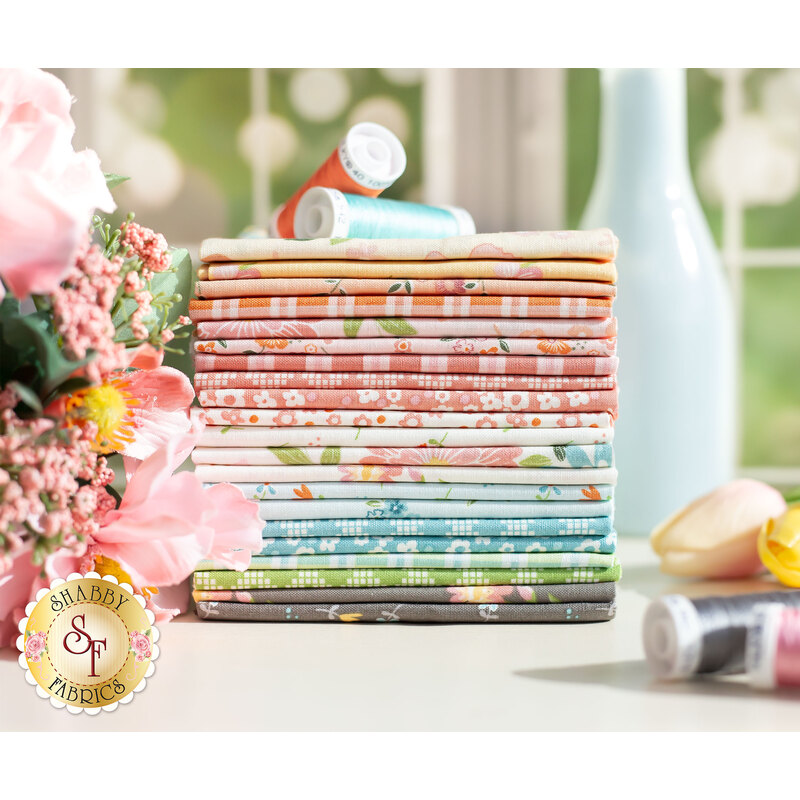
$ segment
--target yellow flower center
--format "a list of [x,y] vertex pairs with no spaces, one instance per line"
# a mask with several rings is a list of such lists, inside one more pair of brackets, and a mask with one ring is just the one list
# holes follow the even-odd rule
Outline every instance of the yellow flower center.
[[80,390],[69,397],[66,403],[67,424],[82,426],[87,422],[93,422],[97,427],[97,434],[94,441],[95,449],[102,453],[123,450],[126,444],[133,441],[133,414],[132,407],[138,405],[138,401],[126,389],[127,384],[123,378],[114,378],[104,384]]
[[436,456],[431,456],[425,460],[425,464],[429,466],[449,466],[449,462],[444,458]]

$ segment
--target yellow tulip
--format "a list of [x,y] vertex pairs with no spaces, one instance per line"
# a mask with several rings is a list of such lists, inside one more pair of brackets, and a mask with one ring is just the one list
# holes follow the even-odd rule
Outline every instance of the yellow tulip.
[[755,480],[741,479],[722,486],[699,498],[674,514],[655,528],[651,535],[651,546],[661,558],[661,570],[667,574],[689,577],[722,578],[735,578],[748,576],[763,570],[757,547],[759,532],[766,519],[782,514],[787,506],[781,494],[772,487]]
[[800,504],[788,509],[783,515],[776,519],[771,518],[763,525],[758,540],[758,551],[764,565],[784,584],[791,587],[800,588]]

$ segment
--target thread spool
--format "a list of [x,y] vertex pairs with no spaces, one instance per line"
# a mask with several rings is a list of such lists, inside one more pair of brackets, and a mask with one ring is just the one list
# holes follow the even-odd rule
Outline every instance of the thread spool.
[[461,208],[432,206],[386,199],[371,198],[348,194],[327,187],[313,187],[305,193],[297,207],[294,227],[297,237],[305,239],[324,238],[439,238],[475,233],[475,225],[469,213]]
[[770,689],[781,687],[800,687],[800,609],[788,607],[779,603],[760,604],[754,609],[746,640],[745,667],[751,684],[757,688]]
[[376,197],[398,179],[406,168],[406,155],[400,140],[390,131],[381,125],[365,122],[353,126],[330,156],[289,200],[279,209],[275,223],[276,233],[282,238],[310,238],[301,236],[295,230],[295,212],[301,198],[310,187],[325,186],[358,195]]
[[675,680],[701,674],[728,674],[744,672],[747,631],[757,604],[778,603],[785,606],[800,607],[800,591],[750,594],[722,597],[709,597],[692,600],[682,595],[669,595],[652,602],[646,612],[643,624],[643,642],[646,656],[652,670],[659,678]]

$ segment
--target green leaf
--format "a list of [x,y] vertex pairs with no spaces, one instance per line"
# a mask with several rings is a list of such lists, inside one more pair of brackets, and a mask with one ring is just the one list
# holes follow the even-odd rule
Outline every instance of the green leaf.
[[566,458],[566,451],[564,445],[557,445],[553,447],[554,455],[558,461],[564,461]]
[[529,467],[533,468],[550,466],[552,462],[550,458],[544,455],[534,454],[526,458],[519,462],[519,467]]
[[405,283],[405,287],[408,294],[412,294],[412,290],[410,281],[406,281]]
[[347,337],[353,338],[357,337],[360,328],[363,323],[363,319],[345,319],[343,323],[344,332]]
[[464,288],[467,289],[474,289],[477,285],[477,283],[473,281],[474,282],[468,282],[464,284]]
[[227,344],[227,340],[221,339],[218,340],[218,342],[221,347],[227,349],[228,345]]
[[395,283],[388,289],[388,293],[393,293],[397,291],[401,288],[401,283]]
[[551,593],[548,592],[548,598],[551,603],[561,603],[560,599]]
[[466,501],[466,506],[468,507],[474,504],[478,500],[472,499]]
[[404,319],[400,318],[380,318],[376,320],[379,327],[391,335],[396,336],[413,336],[417,334],[417,330]]
[[339,464],[341,459],[341,448],[337,446],[332,446],[328,447],[325,447],[320,458],[320,464],[325,465],[332,465]]
[[384,501],[375,499],[374,500],[370,500],[366,501],[366,506],[377,508],[382,506]]
[[353,237],[340,237],[338,238],[331,238],[329,241],[330,245],[336,245],[350,240]]
[[308,455],[302,448],[294,447],[268,447],[268,450],[282,463],[288,465],[310,465],[314,464]]
[[786,492],[784,496],[787,503],[791,504],[795,503],[800,502],[800,487],[798,487],[793,489]]
[[42,404],[37,394],[28,386],[17,381],[10,381],[6,386],[13,390],[19,397],[21,402],[28,406],[31,410],[36,412],[41,415],[43,411]]
[[500,347],[504,352],[509,353],[510,353],[510,348],[506,340],[504,339],[500,339],[499,341]]
[[37,361],[36,365],[41,374],[42,383],[39,392],[41,397],[49,397],[57,387],[65,381],[78,369],[89,363],[94,356],[93,352],[86,358],[76,361],[65,358],[60,348],[57,336],[51,327],[50,319],[44,312],[20,316],[3,320],[3,336],[6,342],[13,349],[17,349],[21,344],[32,345]]
[[104,177],[108,188],[112,189],[121,184],[131,179],[127,176],[123,176],[113,173],[104,173]]

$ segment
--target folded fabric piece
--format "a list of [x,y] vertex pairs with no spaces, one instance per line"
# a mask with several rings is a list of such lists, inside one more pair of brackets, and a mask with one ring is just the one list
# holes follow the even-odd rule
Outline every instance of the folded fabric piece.
[[608,298],[590,297],[456,296],[414,296],[375,295],[343,296],[321,296],[239,298],[189,301],[188,314],[193,322],[211,320],[277,318],[281,319],[411,317],[479,317],[528,319],[552,317],[578,319],[593,317],[611,317],[612,300]]
[[612,515],[613,503],[606,501],[543,502],[539,501],[498,503],[490,501],[471,500],[369,499],[334,499],[308,500],[302,504],[296,500],[272,500],[262,501],[259,508],[261,519],[269,520],[377,519],[382,518],[437,519],[474,518],[496,519],[501,517],[521,519],[528,518],[602,517]]
[[201,389],[196,393],[201,406],[252,408],[306,408],[329,409],[349,408],[383,410],[474,412],[480,411],[489,412],[559,411],[569,413],[593,411],[606,412],[616,417],[618,400],[616,389],[605,391],[440,391],[408,389],[327,389],[301,388],[267,389],[229,389]]
[[273,447],[378,446],[427,448],[432,447],[469,447],[539,445],[570,445],[610,443],[613,439],[614,428],[494,428],[490,427],[472,428],[404,428],[324,426],[268,427],[244,426],[238,427],[228,426],[207,426],[201,434],[198,447]]
[[249,569],[245,572],[229,570],[196,570],[193,575],[193,589],[244,589],[399,586],[436,586],[521,585],[614,582],[619,581],[621,570],[616,557],[610,567],[487,569],[483,568],[451,569]]
[[428,338],[451,337],[574,338],[596,339],[616,336],[617,329],[616,318],[558,319],[508,319],[472,317],[468,319],[444,318],[435,319],[419,318],[395,318],[325,319],[244,319],[198,322],[194,335],[201,339],[300,338],[309,339],[324,338],[424,337]]
[[429,447],[425,448],[381,447],[318,447],[310,448],[286,447],[198,447],[191,453],[194,464],[208,464],[248,466],[285,464],[294,466],[315,465],[397,465],[418,467],[439,466],[466,466],[520,468],[567,468],[578,469],[611,466],[612,452],[610,444],[511,447]]
[[494,337],[449,338],[409,338],[391,339],[387,337],[372,339],[355,338],[333,339],[299,339],[283,338],[194,340],[194,350],[199,353],[224,355],[295,354],[352,355],[390,354],[473,355],[501,355],[506,353],[518,356],[599,357],[613,356],[616,350],[616,338],[598,339],[506,339]]
[[252,371],[289,371],[346,373],[350,371],[362,371],[438,373],[496,374],[538,376],[536,375],[607,376],[616,374],[619,360],[615,357],[562,357],[528,356],[510,357],[494,355],[473,356],[375,355],[306,356],[300,355],[216,355],[199,353],[195,357],[195,368],[197,372]]
[[422,467],[375,465],[248,466],[198,464],[194,472],[203,482],[234,482],[289,483],[300,484],[325,481],[393,482],[416,483],[467,483],[486,484],[492,482],[507,484],[525,484],[540,486],[556,481],[560,484],[579,484],[583,485],[616,484],[617,472],[613,467],[585,469],[539,469],[484,467]]
[[201,242],[200,259],[205,262],[307,260],[332,259],[378,261],[438,261],[458,259],[522,259],[531,260],[554,259],[590,259],[596,261],[612,261],[616,256],[618,240],[610,230],[604,228],[590,231],[553,231],[485,233],[436,239],[322,239],[305,240],[248,238],[233,239],[209,238]]
[[[302,501],[300,511],[315,500],[348,499],[369,500],[375,504],[371,507],[377,511],[385,508],[387,513],[375,513],[375,517],[392,516],[388,512],[391,507],[386,501],[398,499],[405,500],[468,503],[480,507],[480,501],[500,502],[504,504],[524,501],[527,505],[536,504],[556,505],[561,502],[590,503],[592,507],[613,498],[613,486],[608,484],[543,485],[539,484],[467,483],[411,483],[339,481],[333,482],[283,483],[235,483],[248,499],[273,502],[290,501],[295,503]],[[593,514],[567,514],[531,513],[529,517],[550,516],[593,516]],[[285,519],[308,519],[317,517],[292,516]],[[549,477],[561,477],[560,473],[549,473]],[[503,511],[496,516],[514,516]],[[461,514],[447,515],[455,518]],[[484,514],[473,514],[478,518]]]
[[585,537],[565,536],[543,537],[471,537],[456,539],[441,537],[331,537],[327,538],[311,537],[291,539],[285,537],[265,539],[259,556],[298,555],[417,553],[495,553],[563,553],[571,551],[611,554],[615,552],[617,540],[616,532],[604,537]]
[[440,279],[389,278],[306,277],[300,280],[293,278],[260,278],[224,280],[198,280],[195,285],[195,295],[200,298],[231,298],[326,295],[458,295],[585,296],[613,297],[616,293],[616,285],[609,283],[569,280]]
[[616,583],[609,583],[548,585],[546,589],[536,586],[510,586],[388,587],[294,589],[260,589],[235,591],[229,590],[195,590],[192,598],[197,602],[206,601],[249,603],[381,603],[390,601],[413,603],[515,603],[538,604],[586,602],[599,602],[610,603],[616,599]]
[[616,376],[539,376],[517,375],[434,375],[422,373],[369,372],[200,372],[195,375],[194,382],[195,389],[223,389],[280,388],[294,390],[321,389],[325,390],[354,389],[412,390],[417,389],[459,391],[551,391],[578,392],[592,390],[608,390],[616,388]]
[[374,603],[336,604],[325,607],[315,603],[271,604],[201,601],[196,606],[198,616],[202,619],[263,622],[398,622],[425,623],[498,623],[597,622],[611,620],[615,615],[616,607],[615,603],[525,604],[429,604],[421,603],[407,604],[394,602]]
[[448,537],[457,539],[482,536],[499,537],[510,537],[607,536],[613,533],[612,517],[592,517],[588,518],[542,518],[520,519],[505,518],[491,519],[476,518],[456,519],[413,519],[391,518],[363,519],[293,520],[265,521],[262,533],[262,538],[277,538],[286,537],[293,539],[308,537],[329,538],[339,536],[370,537],[398,536],[403,537]]
[[307,409],[298,407],[268,410],[206,407],[192,410],[209,425],[222,426],[257,426],[276,427],[293,426],[341,428],[345,426],[387,428],[502,428],[593,428],[608,429],[614,420],[607,412],[525,413],[442,412],[438,411],[423,412],[390,410]]

